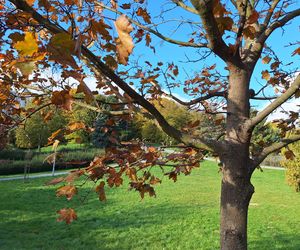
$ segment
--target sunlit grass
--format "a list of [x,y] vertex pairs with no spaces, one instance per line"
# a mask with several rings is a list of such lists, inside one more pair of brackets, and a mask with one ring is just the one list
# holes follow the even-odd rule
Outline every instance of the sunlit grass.
[[[99,202],[95,193],[91,192],[85,204],[80,201],[92,188],[92,183],[80,190],[79,196],[70,202],[55,197],[55,188],[43,185],[49,178],[31,180],[26,183],[19,181],[0,182],[1,193],[0,210],[0,249],[201,249],[217,249],[219,245],[219,208],[220,176],[216,164],[212,162],[206,162],[189,176],[181,176],[176,184],[164,177],[162,185],[156,188],[157,197],[141,200],[138,193],[127,190],[127,186],[107,190],[107,203]],[[249,249],[300,249],[300,235],[299,231],[300,219],[299,209],[300,205],[300,196],[285,184],[284,171],[266,170],[262,173],[258,172],[254,174],[253,183],[256,187],[256,191],[251,202],[249,214]],[[64,207],[76,208],[79,219],[70,225],[56,222],[56,211]]]

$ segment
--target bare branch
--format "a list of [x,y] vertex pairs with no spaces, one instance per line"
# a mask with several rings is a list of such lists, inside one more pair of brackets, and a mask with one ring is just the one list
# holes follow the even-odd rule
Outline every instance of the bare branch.
[[[128,20],[132,23],[141,28],[145,30],[170,43],[175,44],[186,47],[203,48],[207,48],[207,44],[199,43],[200,44],[190,42],[186,42],[173,39],[169,37],[165,36],[156,30],[150,28],[146,26],[141,24],[138,22],[127,16]],[[98,5],[103,8],[118,14],[120,15],[124,14],[123,13],[115,9],[111,8],[107,6],[102,3],[95,2],[96,5]]]
[[169,94],[165,94],[170,97],[177,102],[182,105],[187,106],[191,106],[203,101],[207,100],[214,97],[225,97],[226,99],[226,92],[222,91],[224,92],[217,92],[205,95],[187,102],[183,101],[175,96]]
[[252,169],[254,170],[268,155],[279,150],[284,147],[288,146],[290,144],[300,140],[300,134],[292,136],[291,136],[288,138],[282,139],[282,141],[277,143],[275,143],[263,149],[261,153],[252,160]]
[[274,22],[263,32],[259,38],[259,42],[264,43],[267,38],[278,28],[282,27],[288,22],[296,17],[300,16],[300,8],[293,11],[292,11],[287,14],[282,18],[281,19]]
[[184,1],[180,0],[172,0],[172,2],[176,4],[178,6],[179,6],[187,11],[189,11],[190,13],[197,14],[198,16],[198,11],[195,9],[189,6],[182,2]]
[[249,120],[249,127],[252,128],[260,122],[276,109],[291,97],[295,94],[295,92],[299,90],[300,86],[300,73],[297,77],[286,92],[277,98],[263,110],[257,114],[257,116]]
[[268,26],[272,16],[276,7],[280,1],[281,0],[274,0],[272,3],[272,4],[267,13],[263,24],[263,27],[267,27]]

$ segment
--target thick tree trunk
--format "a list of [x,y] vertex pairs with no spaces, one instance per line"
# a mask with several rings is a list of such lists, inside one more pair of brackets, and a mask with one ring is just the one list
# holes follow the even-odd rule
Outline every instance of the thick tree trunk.
[[250,107],[249,100],[249,83],[251,75],[245,66],[238,64],[227,64],[230,72],[229,79],[228,98],[226,132],[226,136],[224,150],[220,153],[220,158],[223,164],[222,169],[223,174],[221,192],[221,205],[220,232],[221,250],[247,250],[247,222],[248,208],[250,200],[254,191],[254,187],[250,183],[251,174],[249,166],[249,147],[251,136],[251,131],[248,132],[244,122],[249,118]]
[[[247,219],[249,202],[254,192],[254,187],[250,182],[250,178],[249,174],[238,170],[246,169],[247,162],[239,162],[235,159],[229,159],[224,163],[223,170],[223,175],[221,187],[221,213],[220,230],[221,250],[247,250]],[[237,172],[231,170],[236,168]]]

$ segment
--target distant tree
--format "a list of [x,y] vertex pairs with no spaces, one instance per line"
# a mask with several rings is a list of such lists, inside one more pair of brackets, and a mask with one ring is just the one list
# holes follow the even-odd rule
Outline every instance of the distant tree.
[[15,135],[16,139],[16,146],[20,148],[40,148],[47,143],[48,136],[50,135],[50,132],[48,127],[44,121],[43,118],[40,113],[35,113],[31,118],[27,120],[25,124],[17,128],[16,131]]
[[297,143],[290,144],[288,148],[289,149],[283,149],[282,152],[284,156],[285,154],[286,159],[281,162],[282,166],[286,168],[286,179],[288,184],[294,188],[296,192],[300,192],[300,142],[295,142]]
[[[46,120],[45,121],[44,116],[41,112],[37,112],[33,114],[30,118],[26,120],[26,122],[18,127],[15,132],[15,142],[17,147],[22,148],[38,148],[39,151],[42,146],[45,146],[48,142],[48,138],[53,132],[59,130],[57,129],[63,128],[66,124],[66,119],[64,115],[63,111],[59,110],[55,108],[49,108],[42,111],[47,113],[52,117]],[[31,106],[32,104],[30,103],[26,106]]]

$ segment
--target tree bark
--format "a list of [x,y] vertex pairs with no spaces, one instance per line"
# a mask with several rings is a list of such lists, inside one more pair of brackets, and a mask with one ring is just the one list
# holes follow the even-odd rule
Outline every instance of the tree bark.
[[229,77],[228,99],[227,113],[228,111],[225,144],[223,150],[220,154],[220,158],[223,165],[222,170],[223,175],[221,189],[221,203],[220,211],[221,215],[220,222],[220,240],[222,250],[247,250],[247,219],[249,202],[254,192],[254,188],[250,182],[251,174],[250,168],[249,149],[251,133],[245,125],[246,120],[249,119],[250,112],[249,95],[249,83],[251,74],[245,66],[238,62],[235,64],[228,63],[228,67],[230,72]]
[[254,192],[254,188],[250,181],[250,173],[245,173],[244,169],[248,169],[247,162],[241,160],[243,153],[238,156],[229,154],[223,165],[222,171],[223,175],[221,187],[221,213],[220,230],[221,250],[247,250],[247,230],[248,208],[251,197]]

